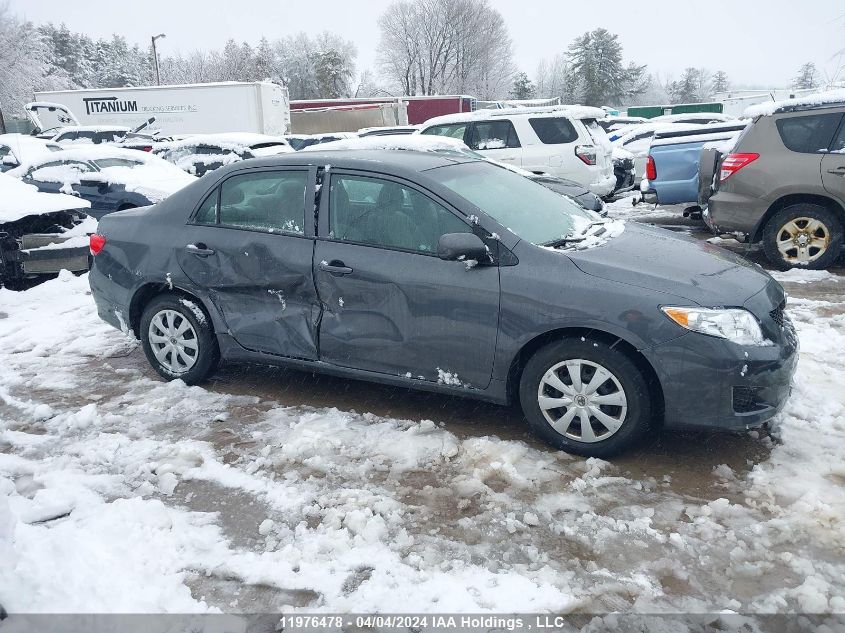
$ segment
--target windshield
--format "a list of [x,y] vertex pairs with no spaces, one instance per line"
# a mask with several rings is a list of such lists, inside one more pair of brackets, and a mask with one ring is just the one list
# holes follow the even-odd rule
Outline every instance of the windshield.
[[469,201],[509,230],[521,238],[537,245],[545,245],[580,232],[600,218],[570,200],[523,176],[484,161],[477,161],[433,169],[427,172],[430,177]]

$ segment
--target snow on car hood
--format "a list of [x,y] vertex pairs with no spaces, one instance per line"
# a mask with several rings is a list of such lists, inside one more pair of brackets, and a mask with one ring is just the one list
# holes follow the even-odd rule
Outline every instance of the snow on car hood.
[[587,274],[685,298],[705,306],[742,306],[747,299],[765,287],[772,279],[763,269],[728,250],[665,230],[629,221],[623,234],[607,241],[603,248],[579,250],[566,253],[577,267]]
[[90,203],[74,196],[40,192],[35,186],[26,184],[14,178],[0,173],[0,222],[13,222],[27,216],[67,210],[78,210],[90,208]]
[[111,184],[123,185],[127,191],[136,192],[144,196],[154,203],[159,202],[175,192],[196,181],[196,177],[188,174],[177,167],[167,164],[168,169],[163,169],[159,166],[148,164],[131,168],[127,167],[108,167],[95,174],[96,179],[102,179]]

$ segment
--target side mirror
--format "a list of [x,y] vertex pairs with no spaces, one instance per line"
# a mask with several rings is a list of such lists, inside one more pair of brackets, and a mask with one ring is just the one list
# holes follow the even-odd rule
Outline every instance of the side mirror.
[[11,155],[7,155],[2,158],[2,165],[9,167],[18,167],[19,165],[18,161]]
[[478,236],[472,233],[446,233],[440,237],[438,245],[438,257],[443,260],[449,261],[462,260],[468,260],[487,261],[488,251],[486,246]]

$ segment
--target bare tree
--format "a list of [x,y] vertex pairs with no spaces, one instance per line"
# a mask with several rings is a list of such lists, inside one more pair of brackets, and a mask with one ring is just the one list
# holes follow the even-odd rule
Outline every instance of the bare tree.
[[484,99],[506,94],[513,73],[511,41],[501,15],[489,6],[487,0],[399,0],[388,7],[379,20],[382,36],[379,46],[379,58],[382,74],[389,83],[407,95],[424,94],[441,94],[446,92],[471,93]]

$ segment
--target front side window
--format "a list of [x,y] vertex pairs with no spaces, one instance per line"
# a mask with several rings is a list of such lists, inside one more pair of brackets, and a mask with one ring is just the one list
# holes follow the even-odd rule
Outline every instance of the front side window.
[[443,206],[416,190],[391,181],[375,178],[346,175],[333,175],[331,181],[330,206],[330,236],[336,239],[363,244],[432,254],[436,253],[439,240],[443,234],[472,231],[467,224]]
[[[220,192],[219,225],[271,232],[282,232],[303,234],[305,222],[305,195],[307,184],[307,171],[268,171],[234,176],[222,183]],[[199,221],[200,213],[209,224],[211,215],[217,213],[216,209],[201,208],[194,221]],[[216,198],[209,197],[203,205],[217,205]]]
[[785,146],[792,151],[802,153],[813,153],[826,152],[842,117],[842,113],[833,113],[831,114],[822,114],[806,115],[783,118],[776,121],[778,131]]
[[500,224],[521,238],[537,245],[544,245],[579,232],[599,217],[583,209],[570,200],[523,176],[485,161],[475,161],[427,170],[427,174],[477,207]]
[[487,150],[509,148],[516,148],[520,147],[520,143],[513,125],[510,120],[480,121],[472,126],[468,145],[473,149],[478,150]]
[[79,183],[82,174],[94,171],[91,165],[80,161],[53,161],[31,168],[27,173],[28,178],[42,182]]
[[445,136],[458,139],[463,140],[468,123],[459,123],[455,124],[446,124],[431,126],[420,133],[428,135]]
[[538,117],[529,119],[529,123],[543,144],[562,144],[574,142],[578,139],[578,134],[570,120],[565,117]]
[[845,122],[843,122],[838,131],[838,132],[831,145],[831,152],[840,153],[845,153]]

